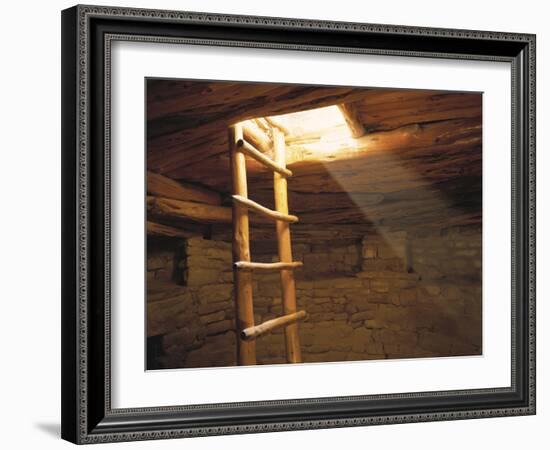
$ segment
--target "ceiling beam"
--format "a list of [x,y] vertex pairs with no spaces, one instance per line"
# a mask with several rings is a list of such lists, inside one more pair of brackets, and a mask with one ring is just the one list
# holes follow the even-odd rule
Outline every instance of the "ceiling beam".
[[179,200],[202,203],[213,205],[221,205],[221,195],[215,191],[194,184],[188,183],[178,182],[168,177],[149,171],[147,173],[147,192],[156,196]]
[[344,103],[337,105],[342,114],[350,130],[352,137],[357,138],[364,136],[367,132],[367,130],[360,118],[358,109],[355,102]]

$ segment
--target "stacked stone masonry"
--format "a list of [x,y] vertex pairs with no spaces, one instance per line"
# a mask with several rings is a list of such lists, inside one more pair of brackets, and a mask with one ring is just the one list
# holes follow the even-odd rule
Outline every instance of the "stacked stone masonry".
[[[370,234],[359,241],[339,241],[293,244],[294,259],[305,262],[303,268],[296,271],[297,306],[309,314],[299,328],[304,362],[346,361],[372,359],[476,355],[481,353],[481,231],[479,227],[459,227],[425,234],[399,232]],[[149,242],[147,268],[147,332],[149,337],[162,335],[162,349],[149,366],[166,368],[224,366],[235,365],[236,351],[235,317],[231,245],[227,242],[192,238],[178,241],[175,251],[174,240]],[[254,273],[254,302],[255,322],[259,323],[282,315],[279,273]],[[278,330],[257,339],[257,359],[259,364],[286,363],[283,331]],[[262,262],[277,261],[275,242],[252,243],[253,260]]]

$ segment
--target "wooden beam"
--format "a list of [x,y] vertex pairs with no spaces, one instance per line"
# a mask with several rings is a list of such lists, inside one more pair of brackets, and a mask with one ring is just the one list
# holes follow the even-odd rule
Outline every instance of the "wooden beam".
[[482,95],[478,93],[465,93],[438,91],[391,89],[379,89],[366,92],[361,102],[355,102],[360,120],[367,128],[369,133],[379,130],[390,130],[414,123],[424,123],[461,118],[482,117]]
[[361,121],[359,115],[358,110],[355,103],[343,103],[338,105],[338,109],[339,108],[349,128],[351,133],[354,138],[358,138],[366,134],[367,130]]
[[257,270],[264,271],[277,271],[285,269],[292,270],[303,266],[303,262],[292,262],[288,263],[284,262],[266,263],[253,262],[243,261],[239,261],[234,264],[237,269],[244,270],[253,271]]
[[[280,271],[283,310],[286,315],[297,313],[295,280],[293,271],[285,269]],[[289,223],[284,221],[277,221],[276,225],[279,260],[284,263],[289,263],[293,262],[291,242],[290,227]],[[285,340],[287,361],[291,363],[298,363],[302,362],[301,350],[297,323],[292,323],[285,327]],[[273,181],[275,200],[275,205],[277,212],[284,215],[288,215],[287,180],[275,171]],[[286,166],[286,151],[284,134],[278,130],[274,130],[273,136],[275,161],[282,166]]]
[[239,195],[233,195],[232,197],[235,203],[245,207],[273,220],[291,223],[298,222],[298,217],[291,215],[268,209],[261,205],[249,199]]
[[[331,163],[331,170],[346,171],[357,166],[357,161],[370,167],[368,180],[361,175],[365,183],[375,178],[379,180],[387,178],[387,170],[402,170],[402,166],[407,165],[416,172],[423,174],[426,165],[449,166],[458,170],[456,161],[451,160],[450,155],[460,156],[467,150],[474,151],[482,142],[482,125],[480,117],[472,119],[457,119],[420,125],[416,124],[388,131],[371,132],[357,140],[354,147],[335,147],[334,151],[326,151],[326,144],[321,144],[319,140],[305,145],[293,144],[288,146],[288,163],[294,172],[302,176],[315,168],[314,164]],[[292,184],[299,183],[302,179],[298,179]],[[268,187],[268,181],[263,184]]]
[[[227,148],[227,127],[235,123],[253,118],[278,115],[332,105],[338,103],[356,100],[362,96],[365,90],[361,88],[333,88],[272,84],[267,86],[256,83],[243,83],[238,86],[234,83],[214,82],[195,82],[202,85],[203,94],[194,96],[194,101],[186,95],[187,88],[194,88],[189,84],[180,88],[179,95],[167,96],[162,100],[158,99],[153,92],[149,93],[148,112],[148,135],[147,150],[148,168],[171,176],[189,163],[189,155],[193,153],[193,158],[199,160],[213,155],[226,154]],[[226,96],[220,94],[220,85],[226,85]],[[170,167],[165,166],[167,159],[171,160]],[[178,86],[172,86],[174,92],[178,91]],[[154,115],[150,113],[160,107]],[[168,103],[172,105],[166,109]]]
[[286,135],[290,135],[291,134],[289,129],[279,122],[278,120],[271,117],[266,116],[264,119],[272,128],[277,129]]
[[266,134],[271,132],[271,128],[267,122],[264,118],[256,118],[258,119],[254,119],[254,121],[260,129],[262,129]]
[[155,196],[187,201],[217,205],[221,205],[221,196],[217,192],[203,187],[188,183],[181,183],[160,174],[149,171],[147,173],[147,192]]
[[147,234],[150,235],[171,237],[184,238],[184,239],[195,236],[199,236],[200,234],[166,225],[149,221],[147,221]]
[[249,142],[257,148],[258,148],[260,152],[267,154],[272,154],[272,143],[270,138],[258,127],[252,127],[248,120],[242,123],[244,140]]
[[[171,121],[165,124],[161,129],[150,136],[155,136],[161,133],[169,134],[181,130],[181,125],[193,127],[200,123],[209,125],[214,121],[228,120],[233,123],[251,118],[274,116],[323,107],[354,100],[362,97],[367,90],[363,88],[311,86],[271,83],[236,83],[215,81],[211,82],[196,81],[197,85],[201,84],[205,92],[192,98],[188,94],[188,88],[184,87],[177,92],[178,86],[172,86],[172,95],[166,95],[165,99],[160,100],[156,98],[154,92],[148,92],[147,120],[154,125],[156,120],[171,117]],[[211,115],[213,120],[206,122],[202,122],[201,117],[207,114]],[[216,92],[208,92],[209,89]]]
[[[239,365],[256,365],[256,347],[254,341],[246,341],[240,337],[240,331],[254,326],[253,291],[252,276],[251,272],[234,270],[235,303],[238,339],[237,346],[237,361]],[[243,139],[242,127],[238,124],[229,128],[229,139],[233,194],[246,198],[248,194],[246,170],[246,162],[244,154],[237,149],[237,142]],[[250,261],[249,226],[248,209],[239,204],[233,203],[233,233],[232,246],[233,262]]]
[[232,219],[232,210],[228,207],[205,204],[159,197],[147,196],[147,203],[148,211],[153,215],[177,218],[204,223],[231,223]]
[[238,149],[262,164],[271,169],[279,173],[284,176],[288,177],[292,176],[292,172],[289,170],[276,164],[273,160],[257,150],[245,140],[242,140],[237,143]]
[[301,320],[305,319],[307,315],[305,311],[302,310],[297,312],[269,320],[258,325],[244,329],[241,333],[241,338],[244,340],[252,340],[258,337],[276,329],[293,324]]

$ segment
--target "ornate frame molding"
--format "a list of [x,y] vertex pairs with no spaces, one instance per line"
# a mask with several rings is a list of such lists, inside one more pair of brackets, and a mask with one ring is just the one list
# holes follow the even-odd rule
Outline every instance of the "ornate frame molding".
[[[77,443],[90,443],[322,428],[535,414],[535,35],[524,34],[292,19],[92,6],[77,6],[63,12],[63,196],[63,372],[64,381],[62,433],[64,438]],[[178,43],[407,56],[504,61],[512,63],[512,116],[513,189],[512,227],[513,303],[512,384],[510,388],[351,397],[339,397],[244,403],[112,410],[110,399],[110,47],[114,40]],[[299,420],[273,420],[269,422],[199,425],[183,419],[174,426],[169,421],[191,411],[200,411],[203,424],[210,410],[258,407],[277,409],[279,418],[284,407],[316,405],[320,412],[324,405],[351,401],[375,402],[398,400],[414,406],[415,401],[451,397],[476,404],[476,398],[505,395],[518,397],[502,406],[437,408],[409,413],[363,414],[354,415],[351,409],[340,417]],[[335,34],[343,39],[351,33],[365,40],[377,38],[377,46],[345,46],[328,43],[277,42],[228,38],[159,36],[133,32],[115,32],[131,22],[144,30],[152,23],[167,25],[171,30],[188,25],[221,31],[237,27],[251,35],[266,29],[271,33],[320,31]],[[425,37],[434,49],[384,48],[384,38]],[[90,380],[90,368],[98,365],[97,357],[91,358],[89,353],[102,341],[103,351],[103,383],[96,383]],[[91,112],[100,94],[97,83],[103,83],[101,102],[104,124],[99,127],[101,138],[93,136],[97,125]],[[100,275],[97,267],[103,267],[103,305],[93,303],[98,287],[95,282]],[[91,141],[102,144],[104,154],[99,168],[93,162]],[[438,46],[442,39],[457,43],[460,52],[443,52]],[[500,43],[493,54],[481,52],[482,43]],[[101,406],[89,400],[101,384],[103,389]],[[91,237],[102,220],[103,238],[98,241]],[[106,26],[99,30],[97,24],[102,20],[116,24],[115,31]],[[99,325],[89,317],[99,312],[104,322]],[[104,80],[97,80],[98,69],[104,70]]]

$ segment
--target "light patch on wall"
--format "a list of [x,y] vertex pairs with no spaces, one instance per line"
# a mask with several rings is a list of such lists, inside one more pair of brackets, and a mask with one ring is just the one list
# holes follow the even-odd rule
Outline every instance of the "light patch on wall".
[[286,140],[290,150],[286,162],[290,164],[306,156],[301,152],[305,151],[309,157],[316,156],[321,160],[335,158],[337,153],[344,151],[348,152],[359,147],[350,130],[341,111],[337,105],[325,107],[281,115],[268,117],[267,120],[279,125],[286,130]]
[[[357,181],[338,165],[334,166],[333,162],[368,157],[368,151],[372,140],[378,142],[381,136],[371,136],[367,134],[357,138],[352,137],[352,132],[341,110],[337,105],[271,117],[266,118],[286,129],[287,157],[287,164],[310,161],[323,164],[332,179],[340,185],[342,192],[346,192],[350,198],[363,213],[365,220],[374,223],[379,233],[404,261],[406,257],[403,252],[397,251],[402,244],[394,241],[383,225],[379,226],[376,218],[371,217],[369,207],[362,205],[360,194],[365,191],[358,189]],[[425,189],[419,188],[418,196],[431,199],[432,208],[444,216],[460,215],[460,211],[455,211],[446,196],[429,187],[430,183],[421,175],[403,164],[401,160],[390,151],[377,154],[377,158],[384,161],[381,165],[393,168],[393,175],[400,179],[410,180],[419,186],[426,185]],[[370,175],[365,172],[365,178]],[[357,164],[358,171],[361,165]]]
[[322,134],[326,131],[329,132],[335,129],[343,128],[347,133],[340,131],[341,134],[351,136],[343,116],[336,104],[331,106],[270,117],[274,120],[282,125],[289,131],[291,136],[300,136]]

